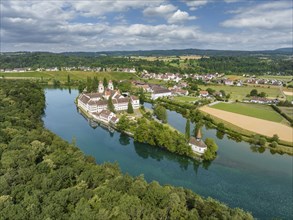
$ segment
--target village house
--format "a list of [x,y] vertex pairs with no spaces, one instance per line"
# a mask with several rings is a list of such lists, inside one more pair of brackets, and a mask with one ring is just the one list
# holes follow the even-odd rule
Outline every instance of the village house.
[[196,137],[190,137],[189,144],[191,147],[193,152],[194,152],[201,155],[204,154],[207,149],[207,148],[206,144],[202,141],[202,137],[200,129],[199,129]]
[[152,92],[151,99],[156,100],[157,98],[164,97],[172,96],[172,92],[169,90],[165,88],[161,87],[154,87],[153,89],[152,87]]
[[253,97],[248,101],[252,103],[265,104],[270,104],[274,103],[275,104],[279,102],[279,100],[277,99],[269,99],[261,97]]
[[209,96],[209,95],[208,91],[203,90],[199,92],[199,96],[205,98]]
[[227,85],[231,86],[235,84],[234,83],[232,80],[224,80],[224,84]]
[[185,90],[180,88],[176,86],[172,87],[169,88],[169,90],[173,93],[171,94],[176,95],[187,96],[189,94],[188,90]]

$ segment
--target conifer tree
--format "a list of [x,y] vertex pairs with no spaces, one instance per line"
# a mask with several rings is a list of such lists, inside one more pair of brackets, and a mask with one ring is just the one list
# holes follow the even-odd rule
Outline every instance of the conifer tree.
[[133,107],[131,103],[131,99],[129,99],[128,106],[127,113],[131,114],[134,113]]
[[112,97],[110,96],[108,100],[108,106],[107,106],[109,111],[114,112],[115,112],[115,108],[112,101]]
[[186,140],[189,141],[190,137],[190,121],[189,118],[186,122],[185,133]]

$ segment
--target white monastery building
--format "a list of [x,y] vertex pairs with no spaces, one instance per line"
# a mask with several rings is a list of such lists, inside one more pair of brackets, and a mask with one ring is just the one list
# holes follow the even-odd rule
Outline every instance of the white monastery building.
[[85,111],[91,113],[100,113],[104,110],[107,110],[108,106],[108,101],[111,96],[115,111],[118,111],[127,110],[129,101],[132,105],[133,109],[138,109],[140,105],[139,100],[136,96],[125,97],[121,94],[119,90],[114,90],[114,87],[112,81],[110,80],[107,88],[105,89],[103,84],[100,80],[98,88],[98,92],[94,93],[83,93],[79,95],[77,102],[78,102],[78,106],[84,110]]

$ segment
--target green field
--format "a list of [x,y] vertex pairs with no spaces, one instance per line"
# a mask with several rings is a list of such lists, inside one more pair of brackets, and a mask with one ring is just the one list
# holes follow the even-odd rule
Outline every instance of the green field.
[[204,86],[200,86],[201,91],[202,90],[206,90],[208,87],[217,91],[223,90],[227,93],[225,94],[230,94],[232,100],[237,100],[241,101],[246,98],[246,95],[249,94],[252,89],[257,89],[258,92],[265,92],[268,96],[268,98],[285,98],[283,94],[280,90],[280,88],[275,86],[271,86],[270,88],[266,87],[254,86],[240,86],[242,87],[235,86],[215,85],[208,85]]
[[54,80],[52,79],[58,80],[62,82],[66,82],[67,80],[67,76],[69,75],[71,80],[86,80],[87,77],[92,77],[92,78],[96,76],[99,80],[103,80],[103,78],[105,78],[115,80],[136,79],[138,78],[135,74],[122,72],[96,72],[74,71],[53,71],[51,72],[47,71],[43,71],[41,72],[27,72],[19,73],[15,72],[7,73],[0,73],[0,77],[4,76],[5,77],[10,78],[8,77],[18,78],[16,77],[22,78],[27,77],[31,78],[31,77],[39,79],[43,78],[43,80]]
[[197,97],[187,96],[176,96],[173,98],[175,101],[188,102],[192,102],[198,100],[198,98]]
[[279,114],[273,110],[270,106],[257,104],[234,103],[220,103],[215,105],[211,106],[213,108],[230,112],[240,114],[257,118],[275,122],[281,122],[286,120]]

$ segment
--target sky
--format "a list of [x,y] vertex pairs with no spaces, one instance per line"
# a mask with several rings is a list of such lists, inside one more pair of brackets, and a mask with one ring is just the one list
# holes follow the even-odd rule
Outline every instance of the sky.
[[173,49],[185,49],[189,48],[208,49],[243,50],[267,50],[288,47],[293,47],[293,0],[150,0],[146,1],[140,0],[73,0],[69,1],[63,0],[0,0],[0,15],[1,19],[0,32],[0,52],[17,51],[46,51],[55,52],[78,51],[89,51],[93,52],[100,51]]

